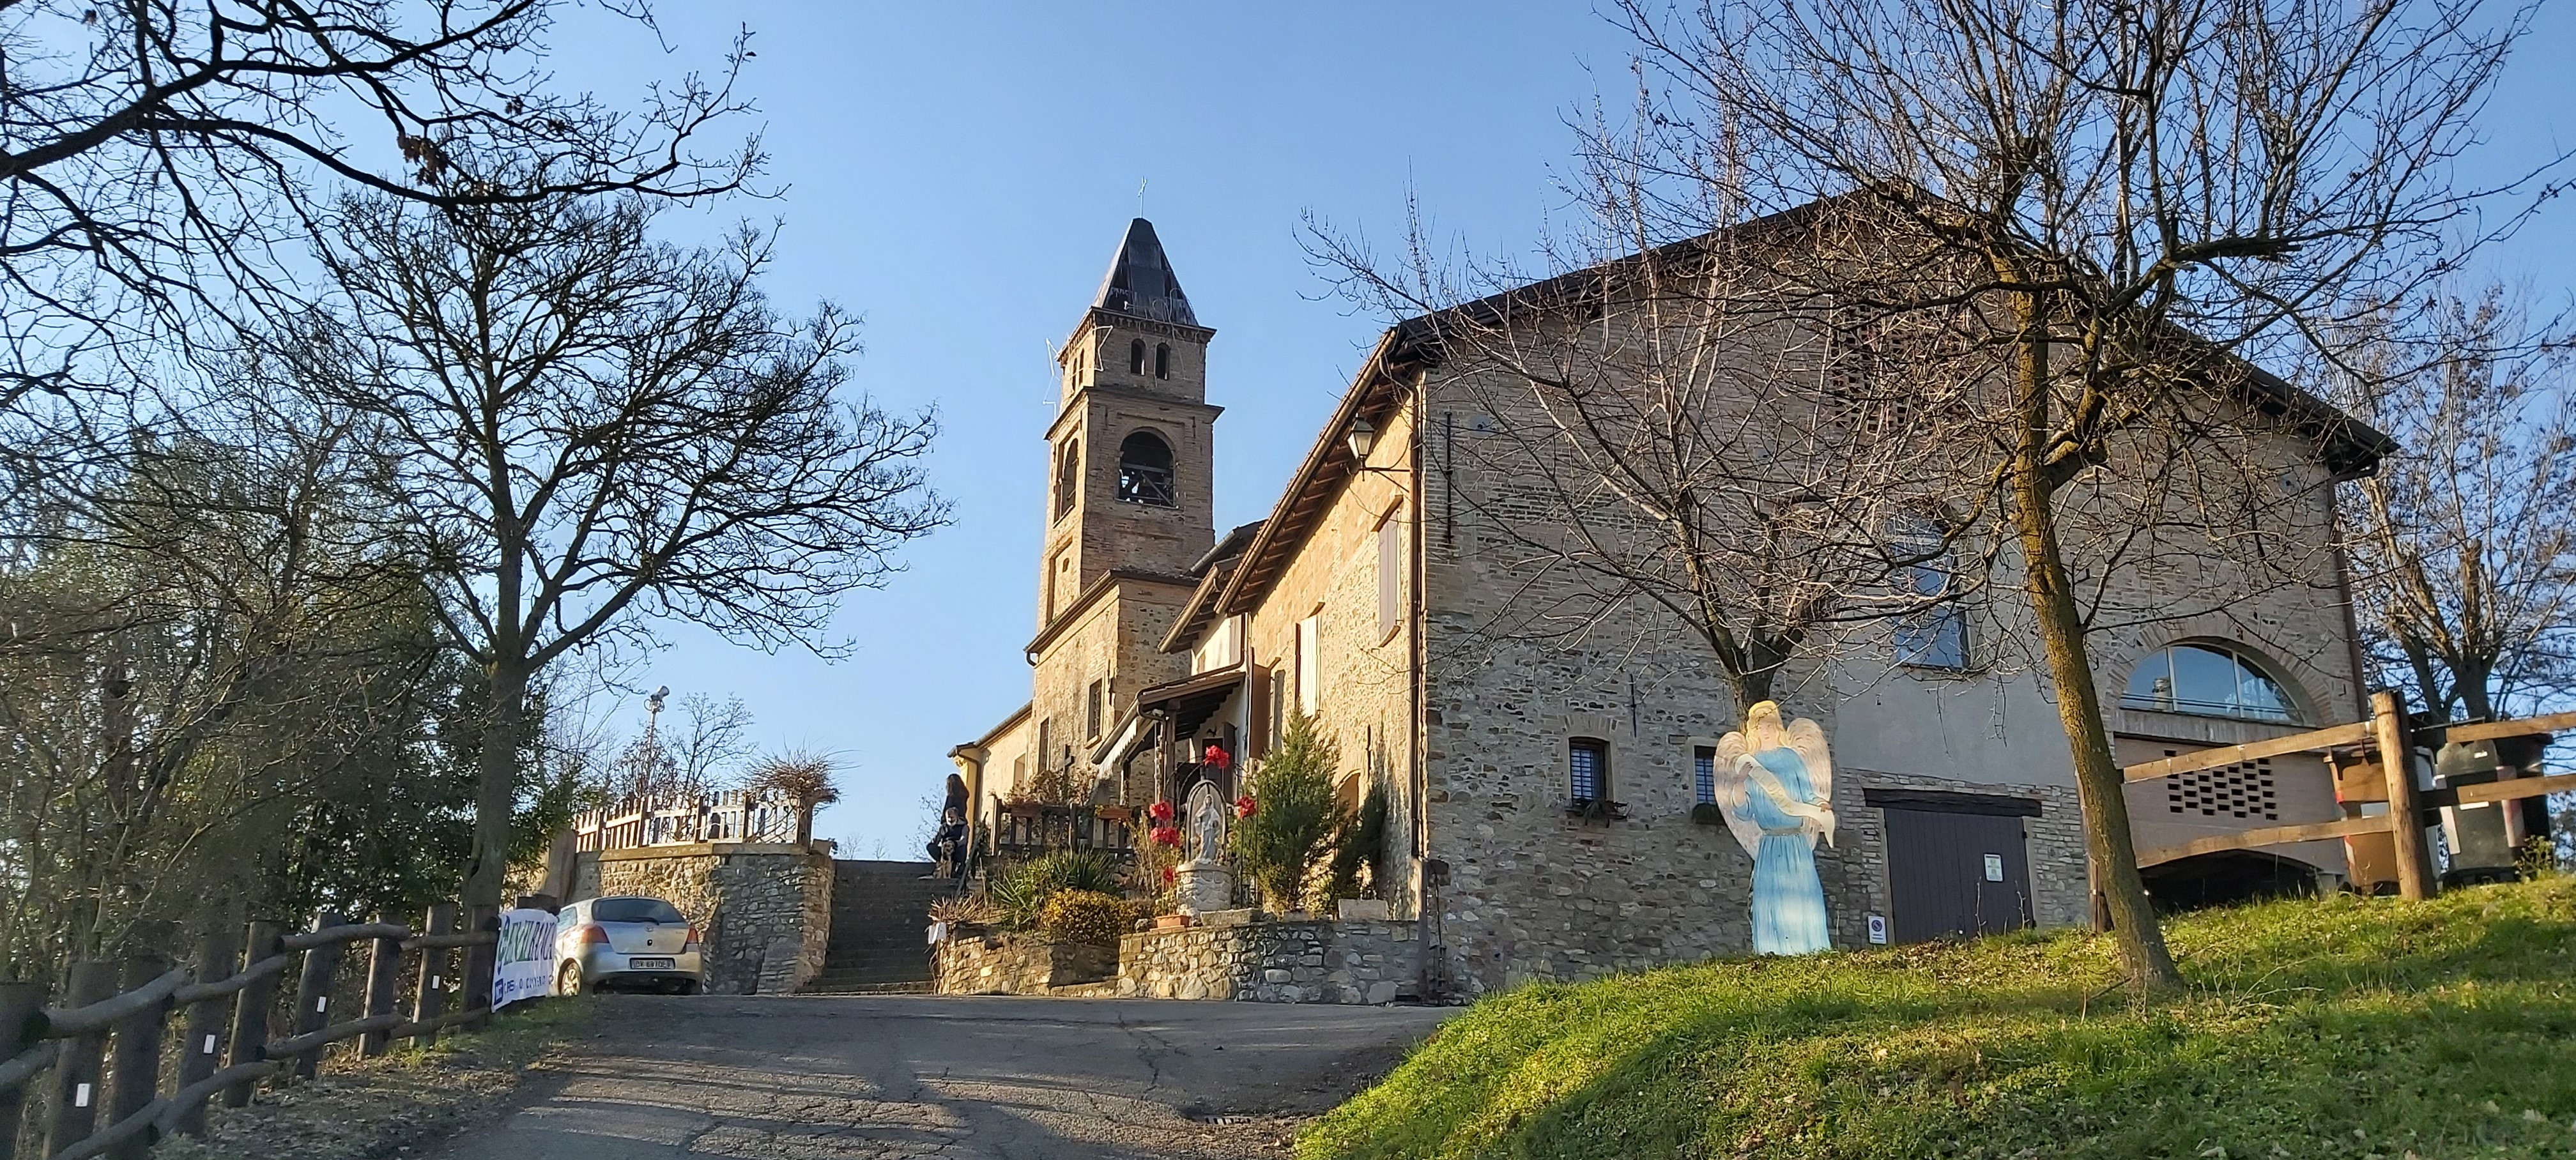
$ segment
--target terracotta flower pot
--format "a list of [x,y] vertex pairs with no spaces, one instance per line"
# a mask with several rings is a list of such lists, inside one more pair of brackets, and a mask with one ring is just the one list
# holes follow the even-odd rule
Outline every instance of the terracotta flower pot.
[[1190,916],[1182,914],[1167,914],[1155,916],[1154,925],[1155,930],[1171,930],[1184,928],[1190,924]]

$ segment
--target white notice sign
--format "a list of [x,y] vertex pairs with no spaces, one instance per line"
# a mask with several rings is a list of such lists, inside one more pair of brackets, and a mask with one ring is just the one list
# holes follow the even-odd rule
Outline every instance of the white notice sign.
[[557,921],[555,915],[539,909],[512,909],[503,912],[495,954],[491,1006],[495,1011],[513,1002],[545,995],[550,992]]

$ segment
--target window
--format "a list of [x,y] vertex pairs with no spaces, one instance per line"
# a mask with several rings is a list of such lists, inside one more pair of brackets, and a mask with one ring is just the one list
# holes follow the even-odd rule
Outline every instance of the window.
[[640,897],[616,897],[599,899],[594,903],[590,917],[595,922],[682,924],[687,921],[671,903],[659,899]]
[[1129,368],[1131,374],[1142,374],[1144,370],[1145,358],[1145,345],[1141,338],[1131,341]]
[[1165,507],[1177,507],[1172,453],[1167,444],[1151,433],[1140,431],[1127,437],[1120,449],[1117,498],[1123,502]]
[[1915,608],[1897,621],[1895,632],[1896,660],[1902,665],[1963,671],[1968,665],[1966,615],[1954,592],[1955,561],[1940,528],[1918,517],[1901,523],[1889,551],[1901,563],[1895,579],[1899,591]]
[[1170,349],[1168,344],[1158,343],[1155,348],[1154,363],[1154,376],[1158,379],[1168,379],[1170,375]]
[[1095,740],[1101,735],[1105,706],[1104,683],[1098,679],[1089,684],[1086,693],[1086,739]]
[[1716,802],[1715,783],[1715,769],[1716,751],[1714,747],[1698,746],[1693,749],[1694,804],[1710,804]]
[[1078,437],[1068,437],[1060,451],[1057,465],[1055,485],[1056,496],[1055,517],[1060,520],[1072,510],[1078,492],[1080,479]]
[[1395,511],[1390,511],[1378,527],[1376,535],[1376,554],[1379,640],[1383,642],[1394,633],[1402,618],[1403,526]]
[[1297,704],[1300,712],[1311,717],[1318,712],[1320,705],[1320,667],[1319,616],[1310,616],[1298,622],[1295,641],[1295,675]]
[[1608,743],[1596,738],[1577,737],[1569,740],[1569,767],[1571,797],[1576,805],[1585,805],[1608,800],[1609,788]]
[[2262,672],[2242,654],[2222,644],[2189,644],[2172,646],[2148,657],[2135,671],[2120,702],[2124,708],[2194,715],[2294,724],[2298,719],[2294,702],[2281,684]]

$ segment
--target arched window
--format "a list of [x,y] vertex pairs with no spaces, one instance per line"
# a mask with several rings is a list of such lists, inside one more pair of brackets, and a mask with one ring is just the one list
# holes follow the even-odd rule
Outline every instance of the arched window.
[[1131,341],[1130,360],[1130,374],[1143,374],[1145,361],[1145,345],[1141,338]]
[[1079,485],[1078,440],[1068,439],[1061,450],[1057,467],[1055,486],[1055,517],[1061,519],[1072,509]]
[[2298,716],[2296,705],[2282,684],[2264,673],[2241,653],[2222,644],[2177,644],[2149,656],[2136,669],[2121,700],[2123,708],[2282,723],[2296,723]]
[[1169,367],[1170,355],[1170,347],[1166,344],[1158,343],[1155,348],[1154,365],[1154,374],[1157,379],[1168,379],[1170,375]]
[[1167,507],[1177,506],[1172,453],[1167,444],[1151,433],[1140,431],[1128,436],[1121,445],[1116,495],[1119,501]]

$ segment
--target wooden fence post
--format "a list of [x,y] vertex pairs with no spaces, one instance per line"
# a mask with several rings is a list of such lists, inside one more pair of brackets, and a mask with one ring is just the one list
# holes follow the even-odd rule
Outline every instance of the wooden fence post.
[[[55,1065],[55,1089],[46,1132],[45,1154],[49,1157],[60,1153],[90,1136],[95,1122],[101,1066],[107,1033],[104,1029],[64,1040]],[[63,1006],[76,1009],[110,998],[116,993],[119,966],[115,961],[91,960],[72,964]]]
[[[218,1071],[228,1010],[225,997],[202,999],[190,1005],[175,1086],[182,1091]],[[210,983],[228,978],[234,972],[238,945],[237,936],[227,927],[218,924],[200,940],[195,960],[197,982]],[[182,1111],[173,1124],[178,1135],[201,1136],[205,1128],[204,1101]]]
[[[363,1015],[371,1017],[393,1014],[398,1001],[399,975],[403,951],[400,938],[380,937],[372,940]],[[390,1042],[389,1031],[364,1032],[360,1044],[360,1056],[369,1058],[384,1055]],[[393,919],[380,912],[373,921],[386,924]]]
[[[304,950],[295,1001],[295,1014],[290,1023],[289,1036],[299,1036],[320,1030],[329,1023],[329,1001],[344,943],[332,942]],[[314,1078],[326,1047],[317,1046],[296,1054],[292,1075],[300,1081]],[[320,930],[345,924],[345,916],[327,912],[318,917],[315,929]]]
[[[419,970],[413,1022],[426,1025],[440,1017],[445,1011],[445,991],[450,954],[446,947],[430,946],[423,949]],[[454,933],[457,906],[451,903],[439,903],[428,907],[423,934],[434,936]],[[413,1046],[426,1049],[436,1041],[436,1029],[426,1027],[413,1037]]]
[[[464,994],[461,1001],[464,1010],[486,1009],[485,1014],[469,1021],[468,1026],[478,1028],[488,1022],[497,949],[493,942],[480,942],[465,948]],[[476,904],[467,909],[467,929],[471,932],[497,931],[499,927],[498,907],[490,904]]]
[[[45,996],[45,988],[38,984],[21,982],[0,983],[0,1059],[9,1059],[42,1043],[38,1019]],[[27,1084],[0,1093],[0,1160],[14,1160],[18,1137],[23,1121],[24,1095]]]
[[2425,835],[2402,700],[2394,691],[2379,691],[2371,694],[2374,733],[2388,792],[2388,814],[2400,894],[2405,899],[2422,900],[2433,896],[2433,879],[2430,851]]
[[[277,980],[274,973],[255,980],[237,993],[227,1067],[265,1061]],[[280,942],[285,932],[284,923],[262,920],[248,923],[243,957],[245,969],[282,952]],[[222,1096],[226,1107],[239,1108],[249,1104],[257,1080],[244,1080],[229,1087]]]
[[[114,1124],[145,1110],[157,1096],[163,1032],[170,1005],[166,999],[115,1024],[108,1123]],[[147,944],[130,948],[122,963],[119,992],[140,990],[172,969],[170,957],[157,947]],[[126,1136],[108,1154],[116,1160],[148,1160],[154,1135],[147,1131]],[[156,941],[166,940],[170,934],[165,926]]]

